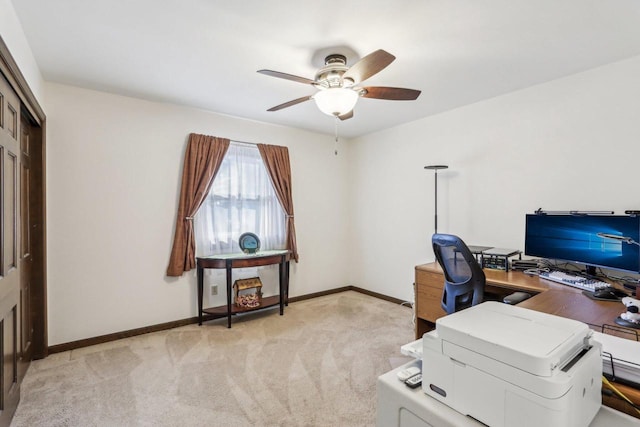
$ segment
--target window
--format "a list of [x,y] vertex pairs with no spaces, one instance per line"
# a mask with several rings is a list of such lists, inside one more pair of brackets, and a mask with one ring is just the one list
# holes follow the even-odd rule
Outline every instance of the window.
[[245,232],[252,232],[258,235],[261,241],[261,250],[285,248],[285,214],[278,200],[260,154],[256,146],[232,142],[225,156],[207,197],[194,218],[197,256],[203,256],[239,252],[238,237]]

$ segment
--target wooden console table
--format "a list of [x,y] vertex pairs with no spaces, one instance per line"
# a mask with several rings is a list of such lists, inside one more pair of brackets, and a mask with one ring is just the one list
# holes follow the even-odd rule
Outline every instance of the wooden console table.
[[[233,314],[258,310],[278,305],[282,316],[284,312],[284,306],[288,304],[289,272],[289,265],[291,253],[289,250],[270,250],[259,252],[255,254],[247,254],[241,253],[217,255],[197,258],[197,270],[198,324],[202,326],[203,314],[209,314],[215,317],[227,317],[227,327],[231,328],[231,318]],[[250,308],[239,307],[232,304],[232,269],[237,268],[242,268],[263,266],[279,264],[279,295],[263,297],[261,306]],[[204,269],[222,269],[226,269],[227,305],[203,309],[204,273]]]
[[[595,330],[629,339],[637,339],[633,333],[624,333],[624,328],[616,327],[613,320],[626,310],[620,302],[612,301],[596,301],[584,295],[581,290],[528,275],[518,271],[504,271],[484,269],[486,278],[485,297],[501,300],[503,296],[519,291],[530,293],[532,297],[518,304],[518,306],[583,322]],[[415,266],[415,311],[416,339],[422,338],[423,334],[433,329],[437,319],[446,315],[441,305],[444,283],[444,273],[436,262]],[[623,402],[610,396],[603,396],[603,404],[627,413],[636,417],[640,416]],[[620,384],[615,385],[636,404],[640,404],[640,390]],[[608,329],[607,325],[618,329]]]

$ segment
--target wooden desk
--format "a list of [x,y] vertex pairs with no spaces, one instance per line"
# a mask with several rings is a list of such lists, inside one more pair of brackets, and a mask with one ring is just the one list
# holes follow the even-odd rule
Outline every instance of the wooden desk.
[[[615,325],[614,321],[625,309],[619,301],[596,301],[582,294],[581,290],[541,279],[536,276],[529,276],[519,271],[508,272],[484,269],[487,282],[485,293],[499,300],[504,296],[516,291],[522,291],[532,294],[532,297],[522,302],[518,306],[583,322],[589,325],[592,329],[614,335],[629,339],[636,339],[635,335],[624,332],[624,328]],[[421,338],[424,333],[433,329],[437,319],[446,315],[441,306],[444,282],[443,272],[437,262],[415,266],[415,311],[416,339]],[[604,404],[637,417],[638,413],[619,400],[611,397],[603,398]],[[640,390],[622,385],[615,385],[636,404],[640,404]]]
[[[197,270],[198,324],[202,326],[203,314],[210,314],[216,317],[227,317],[229,329],[231,326],[231,316],[236,313],[252,311],[279,305],[281,316],[284,311],[284,305],[288,304],[289,270],[289,265],[291,252],[287,250],[271,250],[249,255],[241,253],[235,254],[228,254],[197,258]],[[279,264],[279,295],[275,296],[263,297],[261,306],[253,308],[245,308],[232,305],[231,297],[232,293],[232,268],[240,268],[264,266]],[[226,269],[227,305],[203,309],[204,269]]]
[[[534,296],[517,305],[519,306],[580,321],[588,324],[595,330],[601,331],[605,325],[612,325],[617,328],[613,320],[626,310],[620,302],[610,301],[599,301],[593,300],[582,294],[581,290],[541,279],[536,276],[530,276],[518,271],[512,271],[484,270],[487,281],[486,292],[488,296],[501,300],[503,296],[518,291],[528,292]],[[434,328],[437,319],[446,315],[440,305],[443,291],[444,279],[443,273],[437,262],[415,266],[415,283],[416,339],[420,338],[426,332]]]

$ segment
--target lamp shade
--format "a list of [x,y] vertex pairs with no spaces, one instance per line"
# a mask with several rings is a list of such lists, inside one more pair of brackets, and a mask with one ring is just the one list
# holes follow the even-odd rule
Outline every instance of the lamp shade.
[[351,111],[357,102],[359,95],[354,90],[342,88],[330,88],[328,89],[321,90],[314,95],[314,99],[319,109],[325,114],[333,116],[341,116]]

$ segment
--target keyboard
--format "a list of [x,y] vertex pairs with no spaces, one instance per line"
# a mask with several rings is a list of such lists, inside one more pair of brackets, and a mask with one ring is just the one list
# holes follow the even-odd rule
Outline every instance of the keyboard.
[[555,270],[557,271],[542,272],[538,275],[541,278],[552,281],[587,291],[593,292],[611,287],[610,283],[603,282],[595,279],[591,279],[571,274]]

